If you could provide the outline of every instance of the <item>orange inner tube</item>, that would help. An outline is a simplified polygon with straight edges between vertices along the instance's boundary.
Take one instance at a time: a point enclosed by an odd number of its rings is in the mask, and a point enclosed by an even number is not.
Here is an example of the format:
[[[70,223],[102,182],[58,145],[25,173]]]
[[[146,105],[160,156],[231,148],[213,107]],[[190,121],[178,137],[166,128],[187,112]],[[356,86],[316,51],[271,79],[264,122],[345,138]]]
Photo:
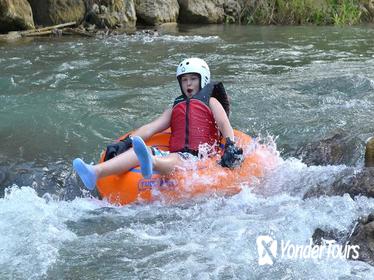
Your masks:
[[[251,137],[239,131],[234,130],[236,141],[238,146],[243,148],[244,152],[245,158],[241,166],[234,169],[224,168],[217,163],[221,155],[218,155],[200,160],[196,162],[191,162],[191,166],[182,171],[180,170],[174,172],[167,176],[161,176],[155,172],[151,179],[144,179],[140,172],[140,168],[136,167],[118,176],[114,175],[99,179],[97,185],[98,191],[102,198],[107,199],[110,203],[123,205],[135,202],[150,202],[155,200],[159,200],[171,203],[204,195],[218,194],[223,195],[232,195],[240,192],[243,184],[251,184],[264,176],[266,170],[273,168],[276,164],[279,156],[272,149],[267,146],[255,143]],[[162,150],[168,151],[170,132],[171,131],[167,130],[155,135],[145,143],[149,146],[154,146]],[[99,161],[102,162],[104,158],[104,153]],[[126,134],[118,140],[125,138],[129,134]]]

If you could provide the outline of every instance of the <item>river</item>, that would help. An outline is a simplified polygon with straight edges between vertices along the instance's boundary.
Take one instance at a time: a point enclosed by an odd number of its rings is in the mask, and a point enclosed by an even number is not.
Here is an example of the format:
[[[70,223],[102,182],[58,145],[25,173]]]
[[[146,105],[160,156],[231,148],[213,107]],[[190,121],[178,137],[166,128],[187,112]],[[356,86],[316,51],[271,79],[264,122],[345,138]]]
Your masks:
[[[315,186],[329,186],[349,165],[359,170],[363,165],[364,141],[374,134],[374,30],[372,26],[346,27],[261,27],[228,25],[190,26],[164,26],[156,36],[144,33],[97,38],[42,38],[15,42],[10,44],[0,43],[0,250],[0,279],[368,279],[374,277],[374,268],[361,262],[326,256],[319,258],[292,258],[273,256],[273,265],[260,265],[256,241],[259,236],[269,236],[279,244],[283,241],[307,246],[315,229],[333,230],[348,235],[356,218],[374,211],[374,200],[364,197],[326,197],[302,199],[304,192]],[[231,122],[234,127],[247,133],[276,144],[281,158],[279,166],[256,186],[249,186],[233,197],[212,197],[171,206],[158,203],[114,206],[95,198],[81,188],[71,169],[71,160],[78,156],[89,162],[95,162],[106,145],[120,135],[153,119],[172,103],[179,91],[175,76],[176,65],[183,59],[192,56],[202,57],[209,64],[214,80],[223,81],[231,98],[232,109]],[[354,155],[347,165],[327,166],[307,166],[291,156],[297,147],[332,136],[342,131],[351,145],[347,153]]]

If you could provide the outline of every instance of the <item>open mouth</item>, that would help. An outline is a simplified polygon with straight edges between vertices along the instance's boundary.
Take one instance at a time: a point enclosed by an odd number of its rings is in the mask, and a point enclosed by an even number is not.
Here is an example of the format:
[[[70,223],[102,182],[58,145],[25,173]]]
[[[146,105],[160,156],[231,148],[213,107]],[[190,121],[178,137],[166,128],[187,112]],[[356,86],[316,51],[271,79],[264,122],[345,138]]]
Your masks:
[[[191,89],[187,89],[187,93],[189,93],[189,94],[193,92],[193,90]]]

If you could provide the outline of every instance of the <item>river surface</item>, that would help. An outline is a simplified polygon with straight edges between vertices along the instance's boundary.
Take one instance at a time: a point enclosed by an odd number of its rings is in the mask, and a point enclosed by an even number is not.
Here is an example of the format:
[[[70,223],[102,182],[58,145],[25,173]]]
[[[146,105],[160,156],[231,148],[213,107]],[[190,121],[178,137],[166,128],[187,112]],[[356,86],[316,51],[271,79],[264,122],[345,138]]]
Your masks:
[[[255,240],[260,236],[269,236],[280,245],[282,241],[307,246],[315,229],[333,230],[345,235],[349,234],[356,219],[374,211],[374,200],[363,197],[353,199],[348,196],[302,199],[304,192],[316,186],[329,186],[348,168],[362,168],[365,139],[374,134],[374,30],[372,26],[352,27],[260,27],[211,25],[202,27],[195,26],[163,27],[156,36],[145,33],[98,38],[43,38],[0,45],[0,279],[374,279],[374,268],[364,263],[325,255],[318,258],[291,258],[278,255],[272,257],[273,265],[259,265],[259,253]],[[213,79],[223,81],[231,98],[232,109],[231,122],[235,128],[269,142],[276,141],[280,164],[260,182],[245,187],[241,193],[231,197],[211,197],[169,206],[161,203],[114,206],[99,200],[82,189],[71,169],[71,160],[78,156],[89,162],[95,162],[106,145],[120,135],[153,119],[172,103],[180,91],[175,78],[176,66],[182,59],[193,56],[202,57],[210,66]],[[296,148],[342,132],[352,147],[347,152],[355,156],[343,166],[307,166],[292,156]]]

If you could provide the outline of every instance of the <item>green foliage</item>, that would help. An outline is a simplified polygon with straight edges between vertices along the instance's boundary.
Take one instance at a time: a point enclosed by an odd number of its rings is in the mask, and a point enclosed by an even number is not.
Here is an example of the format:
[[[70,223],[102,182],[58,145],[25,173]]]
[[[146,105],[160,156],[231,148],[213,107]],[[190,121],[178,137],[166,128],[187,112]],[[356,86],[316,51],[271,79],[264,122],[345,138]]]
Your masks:
[[[359,1],[351,0],[328,0],[331,2],[332,12],[332,23],[336,25],[351,25],[359,23],[361,20],[362,11],[361,10]]]
[[[231,18],[226,22],[236,22],[250,24],[312,24],[323,25],[327,24],[344,25],[351,25],[359,23],[362,21],[362,6],[361,2],[366,0],[246,0],[243,4],[243,8],[238,19]]]

